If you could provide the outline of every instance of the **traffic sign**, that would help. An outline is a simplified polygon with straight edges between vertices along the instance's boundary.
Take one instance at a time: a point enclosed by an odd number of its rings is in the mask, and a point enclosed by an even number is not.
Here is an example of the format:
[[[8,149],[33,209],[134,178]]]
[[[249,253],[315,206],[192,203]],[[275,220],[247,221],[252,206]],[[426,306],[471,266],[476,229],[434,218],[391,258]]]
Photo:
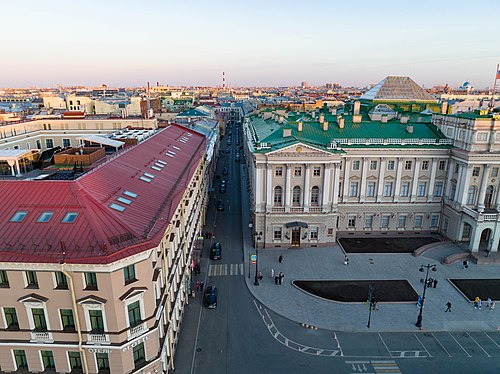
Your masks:
[[[252,264],[256,264],[257,259],[257,255],[255,254],[251,254],[251,260]]]

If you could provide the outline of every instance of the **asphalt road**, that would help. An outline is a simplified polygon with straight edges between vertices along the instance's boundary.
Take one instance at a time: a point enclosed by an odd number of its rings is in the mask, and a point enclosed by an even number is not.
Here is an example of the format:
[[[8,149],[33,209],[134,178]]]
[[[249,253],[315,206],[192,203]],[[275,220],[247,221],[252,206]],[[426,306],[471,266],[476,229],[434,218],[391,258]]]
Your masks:
[[[234,161],[235,147],[235,132],[233,126],[231,154],[224,153],[218,164],[218,173],[222,177],[215,182],[215,191],[208,210],[206,231],[212,231],[216,237],[210,241],[206,240],[202,261],[202,273],[193,280],[205,280],[205,285],[214,285],[219,289],[217,309],[201,308],[201,294],[191,299],[186,308],[174,362],[176,374],[232,373],[245,374],[284,373],[288,374],[303,373],[419,373],[500,373],[500,332],[486,333],[482,332],[357,333],[311,330],[278,315],[256,301],[245,285],[242,269],[243,258],[242,235],[241,216],[240,188],[246,188],[245,179],[240,177],[240,166]],[[208,260],[208,246],[216,240],[222,244],[222,259],[215,261]],[[224,200],[225,208],[224,212],[217,212],[215,208],[219,196]],[[222,178],[228,183],[226,193],[221,194],[217,191]],[[228,166],[229,174],[223,177],[221,169]],[[222,150],[226,149],[227,135],[223,140]]]

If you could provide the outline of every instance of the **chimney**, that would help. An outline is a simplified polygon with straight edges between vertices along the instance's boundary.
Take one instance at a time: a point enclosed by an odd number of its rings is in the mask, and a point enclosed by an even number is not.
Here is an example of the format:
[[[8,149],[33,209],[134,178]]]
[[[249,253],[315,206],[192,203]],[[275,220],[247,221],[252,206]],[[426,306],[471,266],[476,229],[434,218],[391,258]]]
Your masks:
[[[408,123],[406,129],[408,133],[412,134],[413,132],[413,124],[410,123],[409,125]]]
[[[337,119],[339,127],[339,128],[343,129],[344,127],[344,118],[342,116],[338,116]]]
[[[304,122],[300,121],[298,123],[298,131],[301,132],[302,132],[303,127],[303,123]]]
[[[354,103],[353,114],[356,115],[360,113],[360,103],[359,101],[355,101]]]
[[[388,121],[388,116],[386,114],[382,114],[381,117],[381,122],[383,123],[387,123]]]
[[[332,107],[331,109],[331,113],[332,115],[336,115],[337,113],[337,108],[336,107]]]
[[[328,121],[324,121],[323,124],[323,131],[328,131]]]
[[[409,116],[407,115],[402,115],[400,118],[400,123],[402,124],[406,124],[409,120]]]
[[[284,117],[280,115],[279,118],[279,123],[283,123],[284,119]]]
[[[319,122],[321,125],[324,121],[324,114],[320,114],[319,118]]]
[[[157,80],[156,84],[158,88],[159,85],[159,82]]]
[[[447,101],[443,101],[441,105],[441,114],[447,114],[448,107],[448,103]]]
[[[311,114],[312,118],[315,119],[316,117],[316,113],[314,109]]]
[[[147,82],[147,93],[149,96],[150,92],[150,82]]]
[[[283,136],[284,138],[289,137],[291,136],[292,132],[292,130],[288,128],[287,130],[287,128],[283,128]]]

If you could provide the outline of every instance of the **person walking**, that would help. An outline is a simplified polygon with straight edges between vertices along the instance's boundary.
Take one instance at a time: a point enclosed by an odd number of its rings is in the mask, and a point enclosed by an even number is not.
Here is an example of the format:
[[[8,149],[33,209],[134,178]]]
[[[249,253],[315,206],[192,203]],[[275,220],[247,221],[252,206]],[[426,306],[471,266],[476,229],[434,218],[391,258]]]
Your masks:
[[[279,274],[279,285],[282,285],[282,280],[284,277],[284,275],[281,271]]]
[[[436,278],[433,283],[433,288],[436,288],[438,283],[438,281]]]
[[[482,305],[482,301],[479,297],[478,304],[478,309],[481,309]]]
[[[446,308],[445,312],[451,312],[451,307],[452,305],[450,301],[449,300],[446,304],[447,310]]]
[[[493,311],[495,308],[495,302],[494,300],[491,302],[490,311]]]
[[[279,277],[277,274],[274,278],[276,286],[277,284],[278,286]]]
[[[474,308],[477,309],[478,307],[479,297],[476,297],[474,300]]]
[[[345,265],[349,265],[349,259],[347,255],[345,255],[344,264]]]
[[[377,302],[375,298],[375,297],[372,296],[371,302],[372,306],[372,310],[378,310]]]
[[[283,255],[281,253],[278,259],[279,263],[282,263],[283,259]]]
[[[275,274],[274,269],[271,269],[271,278],[274,278],[275,276]]]

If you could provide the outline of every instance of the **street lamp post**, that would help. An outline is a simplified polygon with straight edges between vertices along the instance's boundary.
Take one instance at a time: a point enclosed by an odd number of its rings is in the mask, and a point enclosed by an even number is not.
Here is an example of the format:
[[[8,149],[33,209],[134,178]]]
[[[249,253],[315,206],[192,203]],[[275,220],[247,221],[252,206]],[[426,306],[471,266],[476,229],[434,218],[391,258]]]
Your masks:
[[[259,241],[261,240],[261,238],[262,232],[258,232],[260,233],[255,233],[256,237],[257,236],[255,245],[256,253],[256,258],[255,277],[254,284],[255,286],[259,286],[258,266],[259,257],[258,252]]]
[[[368,319],[367,328],[370,328],[371,320],[372,303],[373,293],[374,290],[372,285],[370,284],[368,288],[368,296],[369,314]]]
[[[419,268],[420,273],[426,271],[423,269],[427,269],[426,272],[426,276],[424,282],[424,287],[421,301],[419,314],[416,321],[415,326],[419,327],[420,329],[422,326],[422,322],[423,316],[422,318],[423,309],[425,298],[428,280],[429,278],[429,270],[436,271],[436,265],[430,264],[426,264],[428,265],[421,265],[420,270]]]

